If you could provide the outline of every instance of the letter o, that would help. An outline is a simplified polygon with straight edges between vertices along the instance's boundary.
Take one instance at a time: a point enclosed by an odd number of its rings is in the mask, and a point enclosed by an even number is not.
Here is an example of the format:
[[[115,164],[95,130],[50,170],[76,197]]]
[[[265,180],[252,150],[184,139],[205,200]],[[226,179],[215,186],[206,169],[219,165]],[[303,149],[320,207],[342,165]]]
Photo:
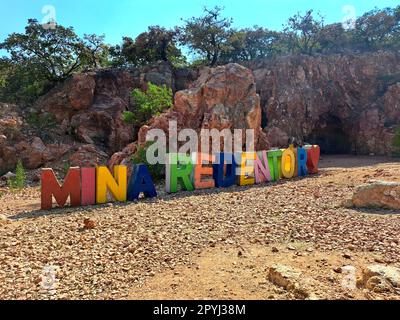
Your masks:
[[[288,179],[293,178],[295,173],[295,156],[293,151],[289,149],[287,149],[283,152],[282,159],[282,163],[281,168],[283,176]]]

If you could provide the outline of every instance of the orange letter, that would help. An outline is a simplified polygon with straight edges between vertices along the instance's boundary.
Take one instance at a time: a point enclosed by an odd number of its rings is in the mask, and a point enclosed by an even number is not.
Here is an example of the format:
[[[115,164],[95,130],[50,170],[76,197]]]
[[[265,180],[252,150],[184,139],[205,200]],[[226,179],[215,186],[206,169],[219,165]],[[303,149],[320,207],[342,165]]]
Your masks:
[[[215,182],[213,178],[213,169],[212,165],[216,156],[200,153],[194,153],[193,156],[194,157],[193,162],[195,163],[194,176],[194,181],[195,189],[208,189],[215,188]],[[210,176],[210,179],[206,179],[202,181],[202,176]],[[210,167],[203,166],[203,163],[207,161]]]

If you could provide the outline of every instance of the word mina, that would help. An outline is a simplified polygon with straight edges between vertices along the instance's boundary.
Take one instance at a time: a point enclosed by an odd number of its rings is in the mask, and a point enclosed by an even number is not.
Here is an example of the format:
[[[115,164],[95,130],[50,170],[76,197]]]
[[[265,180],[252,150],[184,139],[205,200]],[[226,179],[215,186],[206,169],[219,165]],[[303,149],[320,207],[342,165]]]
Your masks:
[[[195,153],[191,156],[183,154],[168,154],[166,164],[166,192],[171,193],[177,193],[179,184],[182,190],[191,191],[196,189],[227,188],[234,185],[245,186],[277,181],[284,178],[289,179],[297,176],[301,177],[318,173],[320,146],[308,146],[304,148],[296,148],[292,146],[287,149],[255,152],[244,152],[240,154],[221,153],[214,155]],[[141,164],[133,166],[132,175],[128,180],[128,167],[115,165],[113,175],[105,165],[94,168],[70,168],[62,186],[60,185],[52,169],[43,169],[41,176],[41,210],[50,210],[53,206],[53,196],[59,207],[64,207],[70,197],[70,206],[84,206],[107,203],[109,194],[118,202],[137,201],[142,193],[147,198],[157,197],[157,193],[152,178],[146,165]]]

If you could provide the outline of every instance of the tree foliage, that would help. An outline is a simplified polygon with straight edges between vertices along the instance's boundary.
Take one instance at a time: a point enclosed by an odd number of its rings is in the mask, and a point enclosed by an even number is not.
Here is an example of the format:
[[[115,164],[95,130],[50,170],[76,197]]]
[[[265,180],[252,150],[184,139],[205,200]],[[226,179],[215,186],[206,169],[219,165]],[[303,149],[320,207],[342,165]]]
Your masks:
[[[104,36],[86,35],[83,40],[77,36],[72,28],[66,28],[60,25],[54,25],[54,28],[46,28],[34,19],[29,19],[24,33],[11,33],[0,45],[0,49],[6,50],[9,54],[9,58],[3,58],[0,67],[3,75],[0,81],[3,89],[0,95],[4,97],[6,101],[20,101],[28,103],[35,99],[47,89],[64,80],[74,73],[87,68],[101,66],[107,58],[107,47],[103,44]]]
[[[123,118],[124,122],[139,126],[150,120],[153,116],[158,115],[167,109],[173,106],[173,95],[172,90],[164,85],[163,86],[159,86],[149,83],[146,91],[144,92],[138,89],[134,89],[132,93],[132,100],[135,108],[135,112],[127,111],[123,113]]]
[[[262,27],[254,26],[256,27],[237,30],[231,30],[227,39],[227,43],[221,53],[221,57],[220,59],[222,63],[246,61],[256,60],[262,58],[272,57],[283,51],[281,45],[282,35],[278,32],[270,31]]]
[[[11,189],[21,189],[25,187],[26,185],[26,173],[22,163],[19,159],[16,166],[16,170],[15,177],[8,180],[8,184]]]
[[[309,10],[303,15],[298,13],[290,18],[289,19],[284,29],[284,32],[287,38],[288,44],[289,49],[293,52],[297,52],[305,54],[312,54],[314,50],[318,47],[321,36],[321,32],[323,28],[324,24],[324,20],[322,16],[314,17],[313,10]]]
[[[212,9],[204,8],[204,12],[202,16],[198,17],[193,17],[190,19],[184,21],[184,27],[180,28],[180,42],[184,45],[188,47],[193,54],[196,54],[207,61],[209,65],[214,66],[218,63],[221,53],[225,51],[228,45],[228,41],[232,19],[221,17],[222,8],[218,6]]]
[[[356,28],[354,34],[356,44],[363,49],[376,49],[384,47],[382,46],[391,47],[397,47],[399,44],[400,20],[400,6],[396,8],[386,8],[382,10],[376,9],[366,13],[356,21]]]
[[[159,61],[173,62],[178,61],[183,58],[181,50],[177,46],[175,41],[177,34],[175,30],[168,30],[159,26],[150,26],[147,32],[143,32],[134,40],[129,37],[124,37],[123,42],[121,46],[117,46],[112,49],[112,53],[115,59],[113,63],[117,65],[134,66],[141,66],[153,63]]]

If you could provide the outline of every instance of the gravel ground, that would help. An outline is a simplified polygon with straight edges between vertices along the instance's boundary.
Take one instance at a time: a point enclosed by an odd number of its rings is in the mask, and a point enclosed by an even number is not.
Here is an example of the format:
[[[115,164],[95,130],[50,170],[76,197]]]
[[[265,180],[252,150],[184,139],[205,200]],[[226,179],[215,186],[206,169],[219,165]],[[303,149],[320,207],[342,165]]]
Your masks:
[[[0,299],[128,299],[132,289],[169,270],[195,266],[197,257],[201,252],[214,248],[229,248],[249,245],[266,246],[287,244],[299,242],[309,244],[312,248],[329,256],[331,252],[355,255],[359,253],[379,258],[380,263],[400,267],[400,213],[395,211],[358,210],[348,209],[344,204],[351,196],[354,187],[371,179],[400,181],[400,164],[392,159],[374,158],[327,157],[323,161],[320,175],[273,184],[246,188],[236,187],[224,190],[185,192],[172,196],[163,194],[155,200],[126,204],[115,204],[73,209],[58,209],[49,213],[37,211],[39,200],[39,188],[30,188],[15,194],[4,189],[0,199],[0,214],[4,215],[0,223]],[[56,271],[54,280],[45,273],[52,268]],[[44,279],[50,279],[49,286],[44,283]]]

